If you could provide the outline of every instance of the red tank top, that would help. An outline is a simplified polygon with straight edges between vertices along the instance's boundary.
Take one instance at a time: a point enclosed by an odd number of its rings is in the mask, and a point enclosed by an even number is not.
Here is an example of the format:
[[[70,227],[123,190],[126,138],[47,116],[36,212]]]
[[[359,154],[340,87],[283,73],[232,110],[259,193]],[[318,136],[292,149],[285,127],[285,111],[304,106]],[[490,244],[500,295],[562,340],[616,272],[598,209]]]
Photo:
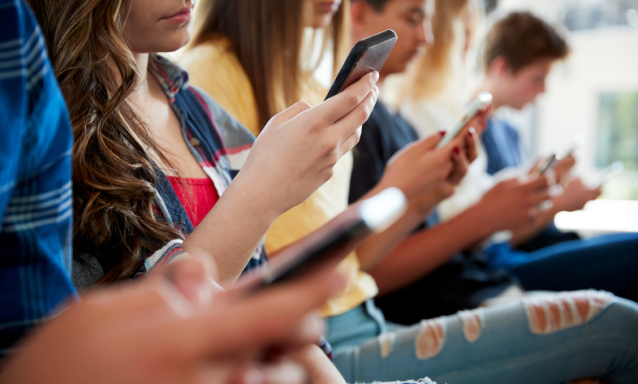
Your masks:
[[[177,196],[189,217],[194,228],[197,227],[207,214],[213,207],[219,199],[218,194],[212,180],[208,178],[183,178],[181,181],[179,177],[167,176]]]

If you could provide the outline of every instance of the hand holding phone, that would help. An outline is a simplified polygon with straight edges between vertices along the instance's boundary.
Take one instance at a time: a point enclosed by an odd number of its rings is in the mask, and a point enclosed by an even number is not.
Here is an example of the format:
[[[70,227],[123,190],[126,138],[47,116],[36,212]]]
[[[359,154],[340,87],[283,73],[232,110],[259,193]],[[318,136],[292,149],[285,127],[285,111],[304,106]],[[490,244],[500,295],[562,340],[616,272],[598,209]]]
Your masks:
[[[470,104],[464,116],[452,129],[448,130],[437,146],[438,149],[444,146],[454,139],[459,133],[478,113],[491,105],[493,100],[492,94],[488,92],[483,92],[478,95]]]
[[[380,71],[393,48],[398,38],[395,32],[391,30],[387,30],[378,34],[369,37],[360,41],[353,47],[338,74],[327,95],[326,100],[336,95],[368,73],[375,71],[380,72]]]

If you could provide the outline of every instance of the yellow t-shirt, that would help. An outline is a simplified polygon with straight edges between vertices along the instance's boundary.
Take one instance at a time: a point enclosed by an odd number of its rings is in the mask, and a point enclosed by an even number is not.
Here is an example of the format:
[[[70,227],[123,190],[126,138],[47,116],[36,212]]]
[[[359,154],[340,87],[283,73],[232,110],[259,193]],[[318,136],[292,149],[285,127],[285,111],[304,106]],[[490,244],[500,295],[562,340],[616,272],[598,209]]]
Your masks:
[[[201,88],[210,95],[227,111],[256,135],[260,132],[259,122],[254,94],[248,77],[234,54],[230,51],[226,40],[217,40],[199,46],[183,53],[179,63],[188,70],[191,83]],[[310,196],[307,200],[280,216],[266,234],[265,246],[268,253],[272,254],[316,230],[347,208],[350,178],[353,160],[352,154],[348,153],[340,159],[335,168],[333,177]],[[329,301],[321,311],[324,316],[333,316],[346,312],[379,293],[374,278],[361,270],[357,256],[354,252],[345,258],[339,267],[348,277],[348,286],[341,295]],[[302,100],[312,105],[320,104],[327,92],[310,73],[302,91]]]

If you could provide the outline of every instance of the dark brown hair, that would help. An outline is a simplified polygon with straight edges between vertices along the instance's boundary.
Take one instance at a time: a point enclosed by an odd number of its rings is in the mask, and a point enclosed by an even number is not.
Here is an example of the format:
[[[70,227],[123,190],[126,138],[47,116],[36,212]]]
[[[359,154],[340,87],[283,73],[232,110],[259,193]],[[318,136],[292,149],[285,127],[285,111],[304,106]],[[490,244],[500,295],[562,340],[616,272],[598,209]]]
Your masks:
[[[201,8],[201,20],[197,23],[191,45],[193,47],[220,38],[227,38],[230,42],[230,48],[237,57],[248,77],[252,86],[257,106],[260,127],[264,127],[271,117],[300,100],[300,91],[303,84],[302,49],[305,16],[308,11],[308,2],[303,0],[209,0]],[[347,30],[348,13],[348,0],[345,0],[333,18],[331,25],[325,31],[323,51],[327,41],[333,41],[334,64],[341,64],[344,51],[349,46],[344,40]]]
[[[31,3],[44,35],[55,73],[68,106],[74,138],[73,156],[74,232],[74,255],[89,254],[97,257],[105,272],[99,283],[104,283],[130,277],[138,267],[148,252],[182,235],[167,223],[156,221],[153,210],[153,200],[156,194],[156,169],[148,151],[156,152],[162,161],[168,164],[141,121],[125,100],[133,92],[139,78],[138,68],[124,36],[124,29],[128,12],[127,2],[123,0],[38,0]],[[118,77],[122,80],[119,86]]]
[[[495,23],[495,24],[487,35],[483,62],[485,71],[488,71],[493,61],[498,57],[505,57],[510,70],[514,73],[540,59],[552,59],[557,60],[564,59],[569,53],[569,48],[564,38],[551,26],[544,21],[528,12],[514,12]]]

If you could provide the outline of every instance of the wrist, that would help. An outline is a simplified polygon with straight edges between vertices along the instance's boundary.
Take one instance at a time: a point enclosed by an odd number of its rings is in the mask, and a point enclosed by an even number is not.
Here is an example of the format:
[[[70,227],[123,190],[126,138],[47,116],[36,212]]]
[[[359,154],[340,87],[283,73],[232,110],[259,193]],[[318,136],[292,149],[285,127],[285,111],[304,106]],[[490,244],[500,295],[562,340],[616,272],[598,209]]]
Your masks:
[[[226,196],[237,215],[248,214],[252,219],[270,227],[272,224],[285,210],[276,203],[272,195],[273,191],[277,191],[277,189],[265,188],[255,188],[254,183],[252,183],[244,177],[242,177],[241,171],[228,186],[221,199]],[[260,193],[260,191],[269,191],[269,193]]]
[[[485,238],[490,236],[501,229],[498,226],[494,218],[495,216],[492,210],[490,210],[488,206],[479,202],[469,208],[461,214],[466,221],[474,224],[476,233],[478,238]]]

